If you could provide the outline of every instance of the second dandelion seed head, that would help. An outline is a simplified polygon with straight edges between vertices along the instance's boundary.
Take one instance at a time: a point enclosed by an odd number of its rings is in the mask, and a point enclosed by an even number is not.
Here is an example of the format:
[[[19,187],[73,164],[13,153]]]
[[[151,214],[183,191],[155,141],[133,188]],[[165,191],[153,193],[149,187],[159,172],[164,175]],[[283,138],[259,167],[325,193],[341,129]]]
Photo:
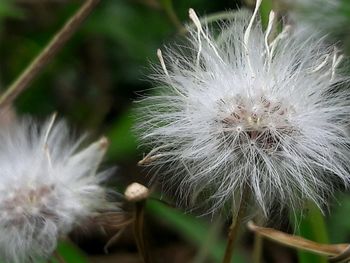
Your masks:
[[[23,263],[48,258],[56,247],[58,239],[68,234],[71,230],[105,211],[116,211],[119,207],[107,200],[107,189],[100,185],[111,174],[111,170],[98,173],[98,167],[107,149],[107,140],[103,138],[80,150],[83,137],[79,139],[72,138],[71,132],[63,120],[54,124],[54,118],[44,125],[39,125],[34,121],[26,119],[2,128],[0,132],[0,142],[1,146],[0,157],[0,229],[2,233],[0,240],[0,258],[5,262]]]

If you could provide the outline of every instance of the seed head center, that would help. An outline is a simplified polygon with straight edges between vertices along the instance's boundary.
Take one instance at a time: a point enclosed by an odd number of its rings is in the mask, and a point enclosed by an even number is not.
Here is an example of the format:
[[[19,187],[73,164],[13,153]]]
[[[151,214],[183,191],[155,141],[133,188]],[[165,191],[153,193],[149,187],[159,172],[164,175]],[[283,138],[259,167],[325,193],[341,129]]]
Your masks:
[[[53,190],[54,190],[54,185],[43,185],[38,187],[33,188],[29,187],[24,187],[20,189],[13,190],[14,192],[9,194],[10,195],[3,199],[2,204],[2,208],[5,213],[10,214],[15,214],[32,213],[32,212],[36,213],[41,211],[45,207],[48,200],[49,200]]]
[[[281,138],[276,134],[283,133],[289,133],[293,130],[288,120],[288,116],[292,109],[293,108],[285,106],[282,102],[268,99],[264,96],[259,96],[251,98],[236,96],[229,99],[221,100],[219,102],[219,109],[221,113],[221,119],[220,120],[225,141],[230,137],[235,143],[244,144],[248,144],[251,146],[256,146],[265,150],[270,150],[277,147]]]

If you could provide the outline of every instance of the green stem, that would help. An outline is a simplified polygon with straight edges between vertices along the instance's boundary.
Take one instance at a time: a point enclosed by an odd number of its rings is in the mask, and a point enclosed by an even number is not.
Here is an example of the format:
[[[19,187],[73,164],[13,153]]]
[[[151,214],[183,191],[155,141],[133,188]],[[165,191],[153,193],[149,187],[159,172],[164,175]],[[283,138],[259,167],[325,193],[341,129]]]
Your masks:
[[[249,197],[249,187],[245,186],[240,200],[237,213],[233,213],[232,221],[231,225],[229,229],[228,236],[227,244],[224,257],[222,263],[231,263],[232,258],[236,240],[238,235],[239,230],[243,219],[246,212],[247,205]]]
[[[256,231],[254,234],[254,240],[253,253],[252,258],[254,263],[258,263],[262,262],[262,258],[263,248],[264,237],[258,233]],[[262,215],[258,214],[255,218],[255,222],[256,221],[258,225],[262,225],[264,220],[263,219]]]
[[[262,262],[262,254],[263,242],[263,238],[260,234],[256,233],[254,235],[254,240],[253,257],[253,261],[254,263],[258,263]]]

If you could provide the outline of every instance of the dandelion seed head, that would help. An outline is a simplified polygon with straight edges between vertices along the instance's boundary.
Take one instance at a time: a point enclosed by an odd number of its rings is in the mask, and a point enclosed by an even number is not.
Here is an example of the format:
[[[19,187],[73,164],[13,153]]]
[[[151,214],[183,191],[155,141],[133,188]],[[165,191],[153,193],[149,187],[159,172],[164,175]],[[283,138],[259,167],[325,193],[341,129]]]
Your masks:
[[[141,135],[143,145],[153,150],[139,163],[151,166],[151,171],[162,183],[164,190],[175,191],[180,204],[192,208],[205,207],[204,213],[215,212],[228,206],[235,210],[243,190],[247,186],[257,207],[267,216],[275,207],[295,209],[300,208],[306,200],[311,200],[321,208],[327,203],[327,197],[333,192],[334,184],[340,182],[347,185],[349,181],[349,140],[347,127],[349,116],[349,94],[339,87],[347,81],[336,71],[344,58],[334,46],[326,44],[316,35],[307,35],[299,28],[284,27],[280,33],[272,37],[275,15],[271,13],[268,29],[265,33],[256,18],[260,1],[252,14],[242,9],[231,22],[221,24],[221,33],[216,36],[208,26],[200,25],[191,11],[191,18],[195,23],[195,27],[189,27],[189,47],[165,48],[164,56],[158,52],[161,57],[161,66],[153,76],[160,84],[156,95],[144,98],[141,103],[137,130]]]
[[[106,140],[102,139],[79,151],[83,137],[77,140],[72,138],[71,132],[63,121],[57,123],[49,122],[41,126],[32,121],[26,120],[15,124],[8,128],[3,128],[0,132],[0,227],[1,234],[0,243],[0,257],[2,261],[14,263],[30,262],[49,257],[56,247],[58,239],[69,233],[72,229],[105,209],[111,208],[114,206],[106,200],[106,189],[99,184],[106,179],[111,171],[96,172],[106,150]]]

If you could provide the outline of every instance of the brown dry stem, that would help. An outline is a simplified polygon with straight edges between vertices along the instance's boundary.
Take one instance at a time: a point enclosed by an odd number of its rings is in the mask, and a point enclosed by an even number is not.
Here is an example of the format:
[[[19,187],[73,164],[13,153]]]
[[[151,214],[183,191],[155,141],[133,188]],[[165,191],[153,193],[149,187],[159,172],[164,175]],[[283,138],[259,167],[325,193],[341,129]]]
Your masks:
[[[26,89],[31,82],[44,68],[51,60],[62,48],[65,44],[76,31],[85,19],[95,7],[100,0],[87,0],[74,15],[70,18],[56,35],[52,39],[47,45],[34,59],[7,90],[4,93],[0,98],[0,108],[3,108],[11,104],[18,95]]]
[[[350,256],[350,244],[322,244],[297,236],[289,234],[270,228],[261,227],[257,226],[251,221],[247,223],[248,228],[256,234],[258,234],[270,240],[277,242],[286,246],[302,250],[311,252],[315,254],[326,256],[332,256],[331,262],[343,262],[344,259],[348,259]]]
[[[150,254],[148,249],[147,246],[144,235],[144,212],[145,208],[146,200],[141,200],[143,201],[136,202],[135,205],[134,226],[133,225],[136,244],[141,257],[142,257],[144,263],[150,263],[152,262]]]

